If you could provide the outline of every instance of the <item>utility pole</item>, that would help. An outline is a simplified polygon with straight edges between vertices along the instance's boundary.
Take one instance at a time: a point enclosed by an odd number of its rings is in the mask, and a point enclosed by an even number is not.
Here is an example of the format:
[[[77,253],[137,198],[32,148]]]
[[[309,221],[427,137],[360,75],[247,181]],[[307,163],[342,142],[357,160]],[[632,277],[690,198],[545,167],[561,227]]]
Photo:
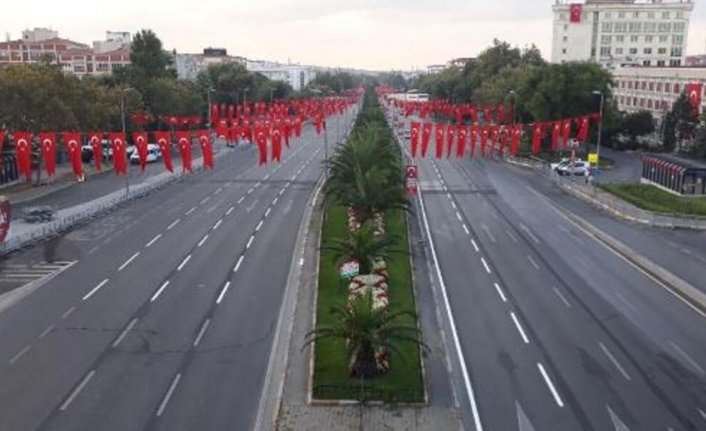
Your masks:
[[[125,92],[129,91],[130,87],[125,87],[121,92],[120,109],[121,114],[122,134],[127,142],[126,131],[125,98]],[[130,163],[129,158],[126,162],[126,170],[125,181],[126,199],[130,198],[129,197],[129,181]],[[113,156],[113,162],[115,165],[115,159],[118,155],[114,153]],[[126,149],[126,142],[123,142],[123,143]]]
[[[603,117],[604,97],[604,93],[601,91],[595,90],[597,91],[593,91],[593,94],[600,95],[599,122],[597,145],[596,156],[597,154],[597,169],[600,163],[600,155],[602,132]]]

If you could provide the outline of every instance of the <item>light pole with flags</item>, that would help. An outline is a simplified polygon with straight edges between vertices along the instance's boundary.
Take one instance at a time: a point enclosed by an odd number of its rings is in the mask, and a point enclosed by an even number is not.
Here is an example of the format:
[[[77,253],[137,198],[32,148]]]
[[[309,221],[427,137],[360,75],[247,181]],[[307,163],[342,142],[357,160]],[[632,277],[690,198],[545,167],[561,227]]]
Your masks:
[[[122,133],[127,142],[126,129],[126,124],[125,101],[125,94],[131,91],[135,92],[136,94],[141,95],[138,91],[131,87],[124,87],[120,93],[120,109],[121,117]],[[125,187],[126,189],[126,198],[129,198],[129,185],[130,163],[129,158],[126,162]],[[115,158],[117,154],[113,154],[113,158]],[[115,163],[115,160],[112,161]]]
[[[602,134],[603,115],[604,103],[604,95],[603,91],[597,90],[593,90],[592,94],[600,96],[599,119],[598,134],[597,142],[596,159],[596,168],[599,168],[600,154]]]

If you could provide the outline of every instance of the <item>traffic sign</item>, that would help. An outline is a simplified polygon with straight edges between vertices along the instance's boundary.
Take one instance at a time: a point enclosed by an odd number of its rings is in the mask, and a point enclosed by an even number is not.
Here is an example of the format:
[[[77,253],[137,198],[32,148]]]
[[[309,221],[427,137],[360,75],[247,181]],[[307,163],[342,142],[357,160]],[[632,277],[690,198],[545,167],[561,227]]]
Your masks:
[[[417,183],[418,175],[417,165],[407,165],[406,170],[406,192],[407,196],[416,196],[418,192],[418,187]]]
[[[418,178],[418,174],[417,167],[416,165],[407,165],[406,170],[406,178],[411,179],[416,179]]]
[[[597,165],[598,163],[598,154],[596,153],[590,153],[588,156],[588,162],[593,165]]]

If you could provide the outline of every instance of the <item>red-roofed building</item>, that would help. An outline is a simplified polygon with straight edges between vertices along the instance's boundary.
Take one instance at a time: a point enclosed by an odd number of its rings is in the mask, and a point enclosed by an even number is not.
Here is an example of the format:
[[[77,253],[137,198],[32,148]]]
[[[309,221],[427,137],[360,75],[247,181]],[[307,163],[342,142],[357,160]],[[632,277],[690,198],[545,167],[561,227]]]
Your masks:
[[[23,39],[5,42],[0,42],[0,67],[10,64],[33,64],[48,59],[61,65],[63,71],[80,76],[89,75],[99,75],[112,72],[116,67],[130,64],[130,51],[128,46],[112,51],[98,53],[88,45],[66,39],[59,38],[57,33],[46,29],[34,29],[36,30],[23,32]]]

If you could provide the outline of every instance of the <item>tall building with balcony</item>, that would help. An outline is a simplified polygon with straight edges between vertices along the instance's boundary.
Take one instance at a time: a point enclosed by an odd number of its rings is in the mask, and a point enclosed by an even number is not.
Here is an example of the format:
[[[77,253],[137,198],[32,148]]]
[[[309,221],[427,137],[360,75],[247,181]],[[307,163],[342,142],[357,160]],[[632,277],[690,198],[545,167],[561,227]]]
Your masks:
[[[694,0],[587,0],[583,3],[573,3],[569,0],[556,0],[553,9],[553,35],[551,61],[557,63],[576,61],[592,61],[597,62],[608,68],[630,65],[670,67],[678,67],[685,64],[686,45],[689,27],[690,15],[694,7]]]

